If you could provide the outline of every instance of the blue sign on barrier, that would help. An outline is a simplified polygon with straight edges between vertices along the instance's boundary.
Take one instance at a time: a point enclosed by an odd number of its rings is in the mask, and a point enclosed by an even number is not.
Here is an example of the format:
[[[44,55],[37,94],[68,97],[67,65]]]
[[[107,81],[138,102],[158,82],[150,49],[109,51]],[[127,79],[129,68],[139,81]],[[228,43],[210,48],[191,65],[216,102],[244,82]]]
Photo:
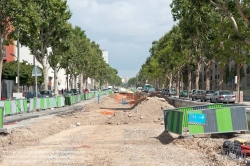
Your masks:
[[[205,125],[206,121],[206,114],[197,114],[191,113],[189,114],[188,115],[188,124]]]

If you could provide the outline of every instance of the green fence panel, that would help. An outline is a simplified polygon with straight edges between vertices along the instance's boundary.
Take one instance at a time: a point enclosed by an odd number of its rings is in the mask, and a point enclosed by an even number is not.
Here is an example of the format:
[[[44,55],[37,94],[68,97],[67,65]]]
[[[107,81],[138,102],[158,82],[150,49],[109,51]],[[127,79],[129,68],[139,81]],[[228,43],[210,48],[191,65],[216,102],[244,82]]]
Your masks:
[[[81,99],[82,101],[85,100],[84,94],[81,94]]]
[[[225,107],[223,108],[217,108],[216,111],[216,117],[218,128],[218,132],[234,131],[233,130],[232,121],[231,112],[230,108]]]
[[[208,105],[208,108],[220,108],[224,105],[222,104],[211,104],[213,105]]]
[[[23,111],[21,107],[21,101],[19,100],[15,100],[16,104],[16,113],[24,112]]]
[[[46,103],[45,98],[39,98],[38,101],[40,101],[40,108],[42,109],[46,109],[45,105],[46,107],[46,105],[45,101]]]
[[[11,114],[16,114],[17,112],[16,100],[9,100],[10,102],[10,106]]]
[[[172,132],[174,133],[178,133],[178,134],[182,135],[183,123],[183,117],[184,113],[180,111],[174,110],[169,110],[167,114],[168,114],[166,123],[167,125],[167,130]]]
[[[72,101],[70,100],[72,100],[71,97],[72,96],[66,96],[65,99],[65,105],[72,105]]]
[[[189,124],[188,123],[189,133],[190,134],[191,134],[200,133],[198,134],[204,133],[204,126],[203,125]],[[193,111],[188,111],[188,115],[189,113],[202,114],[202,111],[200,110],[197,110]]]
[[[4,110],[6,115],[11,114],[11,104],[9,100],[5,100],[4,103]]]
[[[50,104],[51,108],[53,108],[57,107],[57,98],[55,97],[51,97],[53,98],[50,98],[49,102],[50,100]]]
[[[65,106],[66,102],[65,104],[66,100],[66,98],[67,97],[59,96],[55,99],[58,100],[56,102],[57,106],[56,104],[57,107],[61,107]]]
[[[3,122],[4,112],[4,108],[2,107],[0,107],[0,129],[4,128],[3,127]]]
[[[178,110],[182,111],[184,113],[183,126],[184,127],[188,127],[188,115],[187,115],[189,111],[193,110],[193,108],[191,107],[184,107],[182,108],[178,108]]]
[[[23,103],[23,107],[25,112],[28,110],[27,103],[27,99],[22,99]]]
[[[32,98],[33,99],[30,99],[29,107],[29,111],[31,111],[36,108],[36,99]]]

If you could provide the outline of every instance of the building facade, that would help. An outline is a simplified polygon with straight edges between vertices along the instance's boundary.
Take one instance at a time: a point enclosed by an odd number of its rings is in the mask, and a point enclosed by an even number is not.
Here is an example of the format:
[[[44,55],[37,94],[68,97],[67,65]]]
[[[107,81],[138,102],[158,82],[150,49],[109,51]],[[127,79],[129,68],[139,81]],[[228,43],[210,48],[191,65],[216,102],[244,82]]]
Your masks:
[[[244,75],[241,79],[240,86],[240,90],[243,91],[243,95],[246,96],[250,96],[250,69],[248,65],[243,65],[242,67],[242,71],[244,74]],[[210,73],[211,73],[210,82],[210,89],[213,90],[217,90],[219,89],[219,85],[220,73],[219,66],[215,63],[216,64],[212,64],[212,67]],[[223,89],[226,90],[234,91],[236,90],[235,77],[233,76],[229,78],[227,79],[229,80],[223,80]],[[206,89],[206,69],[203,63],[200,70],[199,89]],[[232,72],[233,69],[235,65],[235,63],[236,62],[232,61],[228,64],[229,72],[229,73]],[[192,79],[192,89],[196,88],[195,87],[195,79]]]

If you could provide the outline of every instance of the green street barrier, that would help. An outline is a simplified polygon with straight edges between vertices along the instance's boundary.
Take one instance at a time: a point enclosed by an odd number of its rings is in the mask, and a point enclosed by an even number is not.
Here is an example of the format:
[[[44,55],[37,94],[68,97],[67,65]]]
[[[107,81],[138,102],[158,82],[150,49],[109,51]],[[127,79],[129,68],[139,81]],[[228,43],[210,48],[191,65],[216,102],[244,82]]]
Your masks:
[[[10,100],[5,100],[4,103],[4,107],[5,115],[10,115],[12,113],[11,110],[11,105]]]
[[[175,109],[163,110],[165,127],[166,130],[182,135],[182,128],[188,128],[189,135],[200,134],[223,133],[231,132],[248,131],[248,125],[246,112],[246,108],[243,106],[228,105],[218,104],[213,104],[209,105],[198,106],[188,107],[184,107]],[[197,117],[202,117],[204,121],[203,124],[199,123],[200,119]],[[195,122],[192,121],[195,119]]]
[[[3,127],[3,122],[4,112],[4,108],[2,107],[0,107],[0,129],[4,128]]]
[[[65,106],[65,98],[62,96],[58,96],[57,99],[57,106],[55,107],[61,107]]]

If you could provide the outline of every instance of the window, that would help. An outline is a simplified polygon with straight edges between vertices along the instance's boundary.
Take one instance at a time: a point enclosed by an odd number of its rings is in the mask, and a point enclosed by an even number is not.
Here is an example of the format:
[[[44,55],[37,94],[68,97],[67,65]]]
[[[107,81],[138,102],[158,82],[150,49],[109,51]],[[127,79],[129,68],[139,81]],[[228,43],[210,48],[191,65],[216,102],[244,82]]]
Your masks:
[[[217,75],[215,75],[215,79],[217,79]]]
[[[250,86],[250,77],[247,77],[247,86]]]
[[[246,74],[249,74],[250,73],[250,69],[248,65],[247,64],[246,70]]]

